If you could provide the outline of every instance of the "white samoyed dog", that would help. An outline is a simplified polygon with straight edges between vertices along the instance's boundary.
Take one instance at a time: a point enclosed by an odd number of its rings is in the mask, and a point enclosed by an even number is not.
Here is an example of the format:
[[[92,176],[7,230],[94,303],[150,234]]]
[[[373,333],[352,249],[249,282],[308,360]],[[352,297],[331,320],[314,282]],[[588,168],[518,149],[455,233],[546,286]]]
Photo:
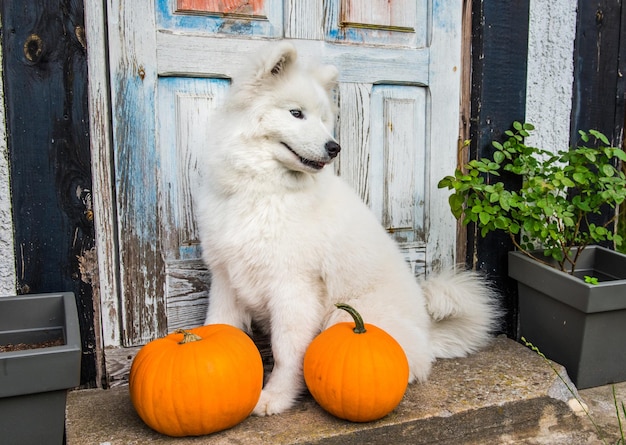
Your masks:
[[[302,371],[304,353],[315,336],[334,323],[351,320],[349,315],[333,306],[339,301],[355,307],[366,321],[388,331],[404,348],[410,367],[410,382],[426,380],[436,357],[460,357],[477,350],[487,343],[498,314],[491,286],[476,273],[444,271],[418,284],[397,246],[352,189],[334,174],[331,163],[341,149],[333,136],[334,110],[332,95],[338,72],[332,65],[305,69],[296,62],[296,49],[286,42],[273,45],[248,75],[236,80],[226,101],[211,121],[211,139],[198,158],[199,183],[193,194],[204,259],[212,272],[207,324],[226,323],[250,332],[252,322],[269,332],[275,365],[253,413],[260,415],[278,414],[293,406],[304,387]]]

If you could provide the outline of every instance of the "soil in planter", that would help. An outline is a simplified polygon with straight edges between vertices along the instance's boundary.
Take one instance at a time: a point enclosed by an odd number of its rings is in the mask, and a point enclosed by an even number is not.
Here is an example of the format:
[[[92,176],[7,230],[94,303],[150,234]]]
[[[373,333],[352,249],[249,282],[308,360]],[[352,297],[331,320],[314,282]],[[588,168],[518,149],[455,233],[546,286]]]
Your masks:
[[[65,337],[62,328],[47,328],[43,329],[38,329],[0,332],[0,353],[52,347],[65,345]]]
[[[44,348],[56,346],[61,346],[65,344],[62,338],[57,339],[44,341],[36,343],[20,343],[14,344],[0,345],[0,353],[33,349]]]

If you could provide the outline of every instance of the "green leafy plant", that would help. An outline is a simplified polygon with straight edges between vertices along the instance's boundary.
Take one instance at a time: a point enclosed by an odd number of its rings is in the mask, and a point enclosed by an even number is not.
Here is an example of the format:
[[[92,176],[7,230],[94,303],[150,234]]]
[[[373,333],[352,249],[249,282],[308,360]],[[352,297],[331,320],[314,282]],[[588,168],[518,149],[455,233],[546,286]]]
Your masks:
[[[589,276],[590,275],[585,275],[584,278],[585,283],[595,285],[599,284],[599,281],[597,277]]]
[[[605,135],[595,130],[579,131],[580,143],[569,150],[551,151],[525,145],[524,140],[534,128],[533,124],[514,122],[513,129],[505,132],[507,139],[503,142],[493,141],[494,152],[492,158],[475,159],[455,171],[454,176],[447,176],[440,180],[438,187],[453,190],[448,200],[452,213],[465,224],[475,223],[483,236],[493,231],[501,230],[508,234],[519,251],[552,267],[551,259],[555,260],[559,269],[573,274],[577,259],[587,245],[611,240],[617,247],[622,244],[622,236],[614,233],[610,228],[616,216],[602,225],[595,224],[590,217],[607,206],[613,210],[626,200],[626,176],[617,166],[620,161],[626,161],[626,153],[619,148],[612,147]],[[496,181],[503,172],[520,177],[522,185],[518,190],[507,189],[502,181]],[[543,257],[533,254],[537,250],[543,250]]]

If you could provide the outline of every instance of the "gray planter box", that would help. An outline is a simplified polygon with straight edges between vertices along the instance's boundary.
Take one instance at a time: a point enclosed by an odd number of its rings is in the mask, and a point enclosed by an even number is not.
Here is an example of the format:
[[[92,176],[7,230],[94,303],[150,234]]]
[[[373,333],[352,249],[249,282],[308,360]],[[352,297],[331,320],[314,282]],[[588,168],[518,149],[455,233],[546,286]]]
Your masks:
[[[626,348],[624,344],[626,337],[626,256],[617,252],[597,246],[590,246],[584,250],[578,262],[576,276],[572,276],[533,260],[519,252],[509,252],[509,276],[518,281],[520,334],[536,346],[550,359],[565,366],[569,375],[578,388],[587,388],[626,380]],[[596,285],[588,284],[581,278],[586,275],[597,277],[601,282]]]
[[[3,444],[63,444],[66,391],[80,384],[81,343],[76,305],[73,293],[58,293],[4,297],[0,297],[0,345],[17,344],[42,345],[46,342],[61,340],[61,345],[6,352],[0,352],[0,437]]]

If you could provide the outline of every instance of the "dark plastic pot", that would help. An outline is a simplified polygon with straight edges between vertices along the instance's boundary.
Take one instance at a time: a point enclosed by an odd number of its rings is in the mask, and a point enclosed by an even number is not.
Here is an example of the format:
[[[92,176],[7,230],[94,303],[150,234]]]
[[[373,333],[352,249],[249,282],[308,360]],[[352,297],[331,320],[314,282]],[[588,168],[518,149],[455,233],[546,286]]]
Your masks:
[[[0,438],[0,442],[10,444],[63,444],[66,396],[67,390],[80,384],[81,345],[77,311],[73,293],[58,293],[0,297],[0,345],[21,344],[30,345],[28,349],[0,353]],[[46,342],[56,342],[61,343],[57,346],[46,346]]]
[[[520,334],[536,346],[550,359],[565,366],[570,377],[578,388],[587,388],[626,380],[626,349],[623,344],[626,337],[626,255],[598,246],[589,246],[581,254],[574,276],[540,263],[519,252],[509,252],[509,276],[518,281]],[[595,285],[583,282],[585,274],[600,279],[599,284]]]

